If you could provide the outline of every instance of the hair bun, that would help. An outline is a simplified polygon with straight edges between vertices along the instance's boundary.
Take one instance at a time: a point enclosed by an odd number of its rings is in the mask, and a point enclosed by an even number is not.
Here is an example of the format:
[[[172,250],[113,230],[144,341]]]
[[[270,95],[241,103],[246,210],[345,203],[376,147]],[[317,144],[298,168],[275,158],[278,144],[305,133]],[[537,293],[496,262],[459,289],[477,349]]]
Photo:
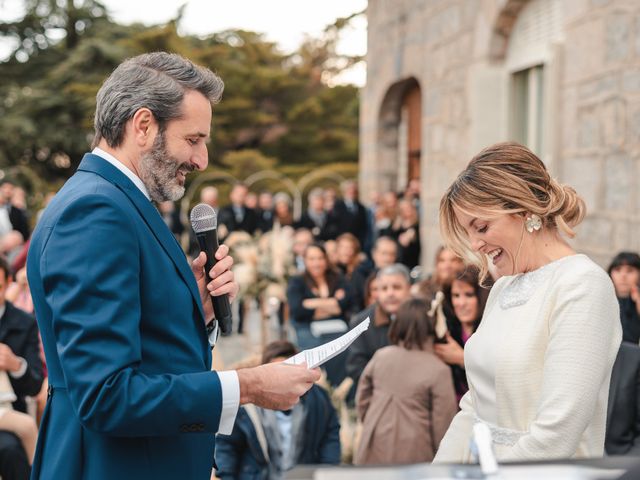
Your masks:
[[[560,184],[552,178],[549,184],[549,202],[546,216],[554,221],[557,227],[563,231],[570,237],[574,237],[573,227],[579,224],[584,218],[586,214],[586,206],[584,201],[571,186],[564,184]]]

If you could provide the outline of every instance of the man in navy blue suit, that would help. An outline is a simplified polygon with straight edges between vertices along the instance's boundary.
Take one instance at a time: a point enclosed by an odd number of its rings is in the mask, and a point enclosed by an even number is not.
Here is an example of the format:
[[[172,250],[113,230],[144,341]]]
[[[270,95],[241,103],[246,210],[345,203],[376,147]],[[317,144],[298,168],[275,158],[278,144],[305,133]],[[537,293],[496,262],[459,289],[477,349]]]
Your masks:
[[[280,363],[228,372],[211,372],[211,350],[206,328],[215,318],[209,296],[227,294],[233,298],[238,289],[231,272],[232,261],[224,245],[216,252],[217,264],[209,273],[212,279],[209,283],[204,271],[206,256],[203,252],[189,265],[181,249],[152,203],[181,198],[187,173],[207,167],[212,108],[222,95],[223,83],[214,73],[177,55],[160,52],[142,55],[123,62],[107,79],[97,94],[94,151],[84,157],[77,171],[51,202],[33,233],[28,261],[28,275],[49,369],[50,394],[42,421],[39,441],[32,472],[32,479],[209,479],[214,463],[214,432],[231,432],[239,404],[250,403],[273,409],[290,409],[319,377],[318,371]]]

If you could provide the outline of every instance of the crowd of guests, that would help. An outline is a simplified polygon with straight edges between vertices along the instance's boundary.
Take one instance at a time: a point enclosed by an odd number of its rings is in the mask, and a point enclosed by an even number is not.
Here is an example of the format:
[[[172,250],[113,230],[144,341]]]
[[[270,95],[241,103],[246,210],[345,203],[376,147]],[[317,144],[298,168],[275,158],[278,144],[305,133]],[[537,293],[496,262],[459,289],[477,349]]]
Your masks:
[[[290,342],[282,358],[327,342],[369,318],[370,326],[348,349],[325,365],[325,386],[332,401],[313,399],[331,411],[328,421],[314,427],[293,419],[296,411],[279,413],[279,420],[266,419],[264,413],[251,415],[252,429],[246,428],[246,411],[230,437],[218,436],[224,446],[216,458],[221,478],[279,478],[287,468],[303,464],[351,462],[359,465],[376,464],[404,464],[431,461],[458,407],[459,400],[468,389],[464,364],[464,345],[480,326],[493,279],[480,283],[478,270],[466,265],[449,249],[442,247],[437,251],[433,273],[425,278],[410,270],[419,264],[418,198],[409,194],[382,194],[373,209],[363,208],[369,219],[361,231],[342,231],[335,212],[359,212],[350,202],[315,188],[308,195],[308,208],[298,223],[292,221],[292,253],[286,292]],[[640,372],[640,257],[625,252],[615,258],[609,270],[619,298],[625,340],[612,374],[606,450],[608,454],[640,454],[640,392],[636,387]],[[355,418],[355,434],[348,445],[343,435],[332,456],[302,455],[312,443],[322,453],[324,440],[335,447],[339,429],[346,427]],[[247,454],[253,467],[242,470],[240,465]],[[354,187],[343,188],[343,195],[354,195]],[[256,463],[264,476],[254,475]],[[269,430],[272,434],[257,434],[260,428]],[[326,210],[328,196],[332,210]]]
[[[217,477],[245,479],[282,478],[283,472],[302,464],[402,464],[431,461],[464,393],[468,390],[464,365],[464,345],[480,326],[492,281],[479,282],[478,271],[464,264],[451,250],[443,247],[437,251],[432,274],[424,277],[411,270],[420,265],[419,190],[412,181],[403,193],[387,192],[376,197],[369,208],[359,202],[356,183],[346,181],[339,196],[334,189],[314,189],[309,192],[307,208],[299,219],[293,218],[290,198],[286,194],[252,193],[244,184],[233,186],[227,206],[219,207],[217,188],[208,185],[200,191],[200,200],[217,209],[220,239],[231,242],[239,231],[256,240],[283,231],[286,239],[280,261],[284,282],[280,315],[288,339],[269,343],[262,354],[262,363],[279,361],[340,336],[369,317],[371,326],[343,353],[326,364],[323,386],[315,385],[290,412],[276,412],[247,405],[240,408],[232,435],[218,435],[216,455]],[[30,230],[39,217],[27,211],[25,191],[8,181],[0,184],[0,476],[6,480],[28,478],[37,435],[37,429],[46,401],[46,371],[25,270]],[[640,454],[640,256],[632,251],[617,254],[608,269],[619,300],[624,339],[611,378],[606,445],[607,454]],[[190,238],[174,204],[158,205],[160,215],[178,238]],[[355,433],[347,446],[341,431],[353,422]],[[236,313],[238,330],[242,332],[245,297]],[[192,237],[184,244],[189,255],[198,251]]]

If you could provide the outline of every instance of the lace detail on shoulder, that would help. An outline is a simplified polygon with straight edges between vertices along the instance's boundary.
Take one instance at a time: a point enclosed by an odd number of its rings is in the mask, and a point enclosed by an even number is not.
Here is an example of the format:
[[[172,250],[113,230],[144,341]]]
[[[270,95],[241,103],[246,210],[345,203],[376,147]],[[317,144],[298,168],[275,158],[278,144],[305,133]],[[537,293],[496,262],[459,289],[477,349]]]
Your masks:
[[[500,308],[507,309],[525,304],[533,295],[540,286],[546,283],[561,263],[567,259],[575,257],[575,255],[571,255],[549,263],[533,271],[517,275],[504,288],[500,293],[499,300]]]

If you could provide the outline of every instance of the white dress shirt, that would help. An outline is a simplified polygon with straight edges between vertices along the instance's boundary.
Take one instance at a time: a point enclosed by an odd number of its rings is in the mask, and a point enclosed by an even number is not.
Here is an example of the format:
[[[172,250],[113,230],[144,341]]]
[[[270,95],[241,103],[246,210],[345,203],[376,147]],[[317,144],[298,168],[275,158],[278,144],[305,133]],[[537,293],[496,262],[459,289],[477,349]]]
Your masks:
[[[229,435],[231,434],[240,403],[240,392],[238,376],[236,371],[223,371],[217,373],[221,385],[222,395],[222,403],[221,418],[218,433]],[[149,201],[151,201],[148,191],[140,178],[121,162],[112,155],[97,147],[91,152],[107,161],[119,170],[125,175],[136,185]],[[217,338],[218,326],[216,327],[209,337],[209,342],[213,348]]]

